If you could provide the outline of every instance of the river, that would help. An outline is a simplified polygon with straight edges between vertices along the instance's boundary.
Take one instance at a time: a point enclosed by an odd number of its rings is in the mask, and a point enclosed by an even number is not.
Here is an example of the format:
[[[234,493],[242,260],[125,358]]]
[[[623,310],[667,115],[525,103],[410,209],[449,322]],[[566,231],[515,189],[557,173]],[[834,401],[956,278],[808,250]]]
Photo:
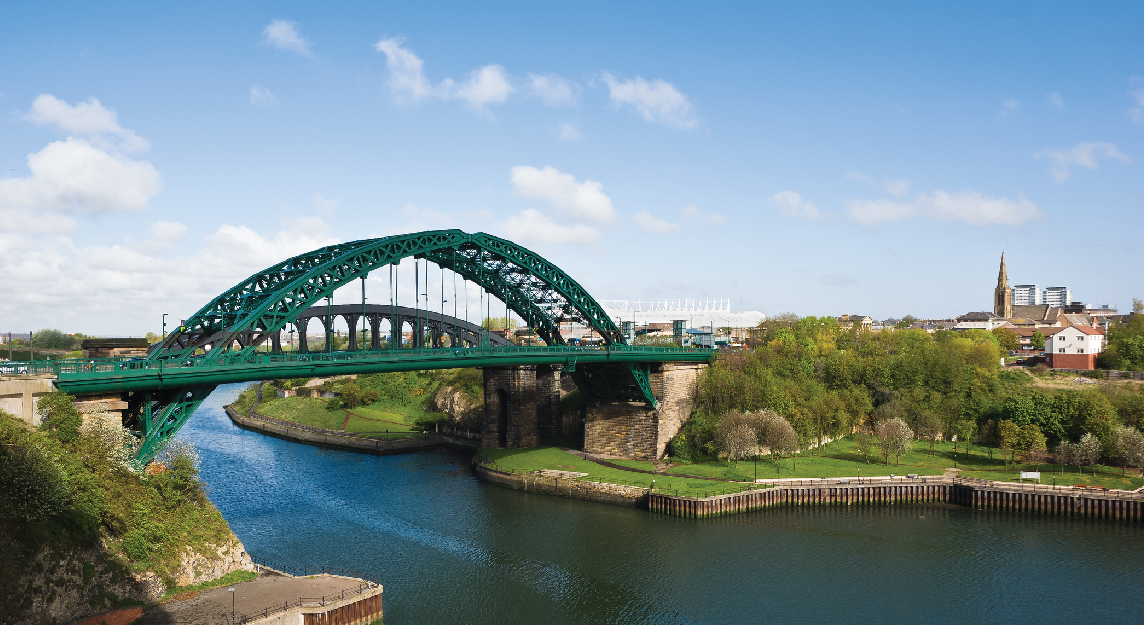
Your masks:
[[[179,434],[199,447],[210,497],[252,555],[295,566],[335,566],[375,573],[385,586],[385,623],[545,623],[818,623],[827,621],[893,623],[1140,622],[1144,607],[1144,527],[1123,522],[1076,520],[938,506],[776,509],[711,520],[678,519],[638,510],[513,491],[477,482],[468,468],[468,457],[443,451],[382,457],[319,449],[245,431],[231,424],[221,407],[236,397],[238,385],[218,388]]]

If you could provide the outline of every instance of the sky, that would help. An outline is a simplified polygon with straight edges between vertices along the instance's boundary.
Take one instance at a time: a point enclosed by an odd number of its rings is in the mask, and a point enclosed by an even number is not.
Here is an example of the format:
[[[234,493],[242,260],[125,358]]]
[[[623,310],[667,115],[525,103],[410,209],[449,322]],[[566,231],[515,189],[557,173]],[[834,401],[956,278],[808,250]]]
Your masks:
[[[86,334],[139,336],[190,315],[242,279],[282,259],[336,242],[443,228],[495,234],[535,250],[566,271],[598,299],[639,300],[729,298],[733,308],[805,315],[944,318],[991,307],[1000,254],[1005,251],[1011,284],[1069,285],[1076,300],[1128,309],[1144,290],[1139,264],[1144,220],[1144,3],[724,3],[336,3],[36,3],[5,3],[0,27],[0,332],[52,327]],[[387,277],[367,281],[370,302],[388,301]],[[360,285],[336,294],[335,303],[360,302]]]

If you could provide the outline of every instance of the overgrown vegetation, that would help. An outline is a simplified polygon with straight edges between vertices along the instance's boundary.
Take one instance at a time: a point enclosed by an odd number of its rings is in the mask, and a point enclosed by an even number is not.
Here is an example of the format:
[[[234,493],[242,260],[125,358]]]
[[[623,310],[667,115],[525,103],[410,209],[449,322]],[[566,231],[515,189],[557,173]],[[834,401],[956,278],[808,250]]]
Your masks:
[[[1134,313],[1128,322],[1117,322],[1112,324],[1108,331],[1107,344],[1104,350],[1097,359],[1097,367],[1104,369],[1117,370],[1144,371],[1144,315],[1137,309],[1141,303],[1139,299],[1134,299]]]
[[[753,349],[724,353],[701,375],[696,413],[670,442],[669,456],[687,462],[715,462],[721,457],[742,458],[738,445],[719,424],[725,417],[772,410],[789,422],[797,436],[799,448],[825,454],[821,442],[854,433],[858,454],[896,460],[910,441],[921,438],[930,446],[956,438],[963,447],[979,444],[988,449],[1000,448],[1011,467],[1020,459],[1036,463],[1066,442],[1078,444],[1087,434],[1099,449],[1089,466],[1102,458],[1134,467],[1119,441],[1128,440],[1120,427],[1138,431],[1144,419],[1144,386],[1133,383],[1104,383],[1080,390],[1040,386],[1034,375],[1052,373],[1002,370],[998,364],[1003,344],[1014,339],[1005,333],[904,330],[885,332],[840,328],[835,319],[785,315],[752,332]],[[1131,345],[1131,323],[1120,330],[1120,345]],[[1140,323],[1140,336],[1144,336],[1144,322]]]
[[[38,432],[16,417],[0,411],[0,575],[6,585],[22,579],[24,568],[45,548],[57,553],[78,551],[102,539],[108,547],[108,560],[98,567],[115,582],[134,570],[155,570],[169,587],[186,547],[207,554],[207,544],[222,545],[233,537],[224,519],[205,497],[203,484],[197,479],[197,454],[187,444],[174,444],[161,455],[168,464],[164,470],[134,474],[128,466],[124,443],[133,439],[120,427],[94,420],[85,424],[66,393],[57,391],[44,396],[39,405],[44,421]],[[28,608],[30,594],[49,590],[8,587],[13,591],[0,593],[0,613],[15,615]],[[103,588],[97,588],[92,608],[101,610],[117,602],[118,598]],[[84,578],[99,580],[94,568],[84,568]]]

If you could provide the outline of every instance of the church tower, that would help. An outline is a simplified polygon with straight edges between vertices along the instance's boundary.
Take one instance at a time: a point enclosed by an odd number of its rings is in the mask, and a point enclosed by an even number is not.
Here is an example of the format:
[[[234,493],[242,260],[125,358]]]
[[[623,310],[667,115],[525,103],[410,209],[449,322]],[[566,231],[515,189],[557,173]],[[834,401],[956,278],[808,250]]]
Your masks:
[[[994,297],[994,314],[1004,318],[1012,318],[1012,290],[1008,284],[1004,253],[1002,254],[997,284]]]

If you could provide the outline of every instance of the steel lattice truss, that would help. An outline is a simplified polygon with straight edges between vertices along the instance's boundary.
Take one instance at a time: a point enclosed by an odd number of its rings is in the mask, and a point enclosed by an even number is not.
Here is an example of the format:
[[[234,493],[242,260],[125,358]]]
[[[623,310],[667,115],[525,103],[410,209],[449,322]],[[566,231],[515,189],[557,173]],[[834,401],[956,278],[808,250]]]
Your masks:
[[[149,355],[149,360],[192,358],[198,349],[213,348],[204,357],[210,360],[249,352],[267,340],[270,333],[280,331],[313,304],[352,281],[405,258],[425,258],[474,282],[502,301],[537,331],[548,345],[563,345],[559,324],[573,322],[590,326],[608,344],[626,344],[622,334],[597,302],[575,280],[541,256],[514,243],[484,233],[468,234],[458,230],[433,231],[339,244],[296,256],[255,274],[208,303]]]

